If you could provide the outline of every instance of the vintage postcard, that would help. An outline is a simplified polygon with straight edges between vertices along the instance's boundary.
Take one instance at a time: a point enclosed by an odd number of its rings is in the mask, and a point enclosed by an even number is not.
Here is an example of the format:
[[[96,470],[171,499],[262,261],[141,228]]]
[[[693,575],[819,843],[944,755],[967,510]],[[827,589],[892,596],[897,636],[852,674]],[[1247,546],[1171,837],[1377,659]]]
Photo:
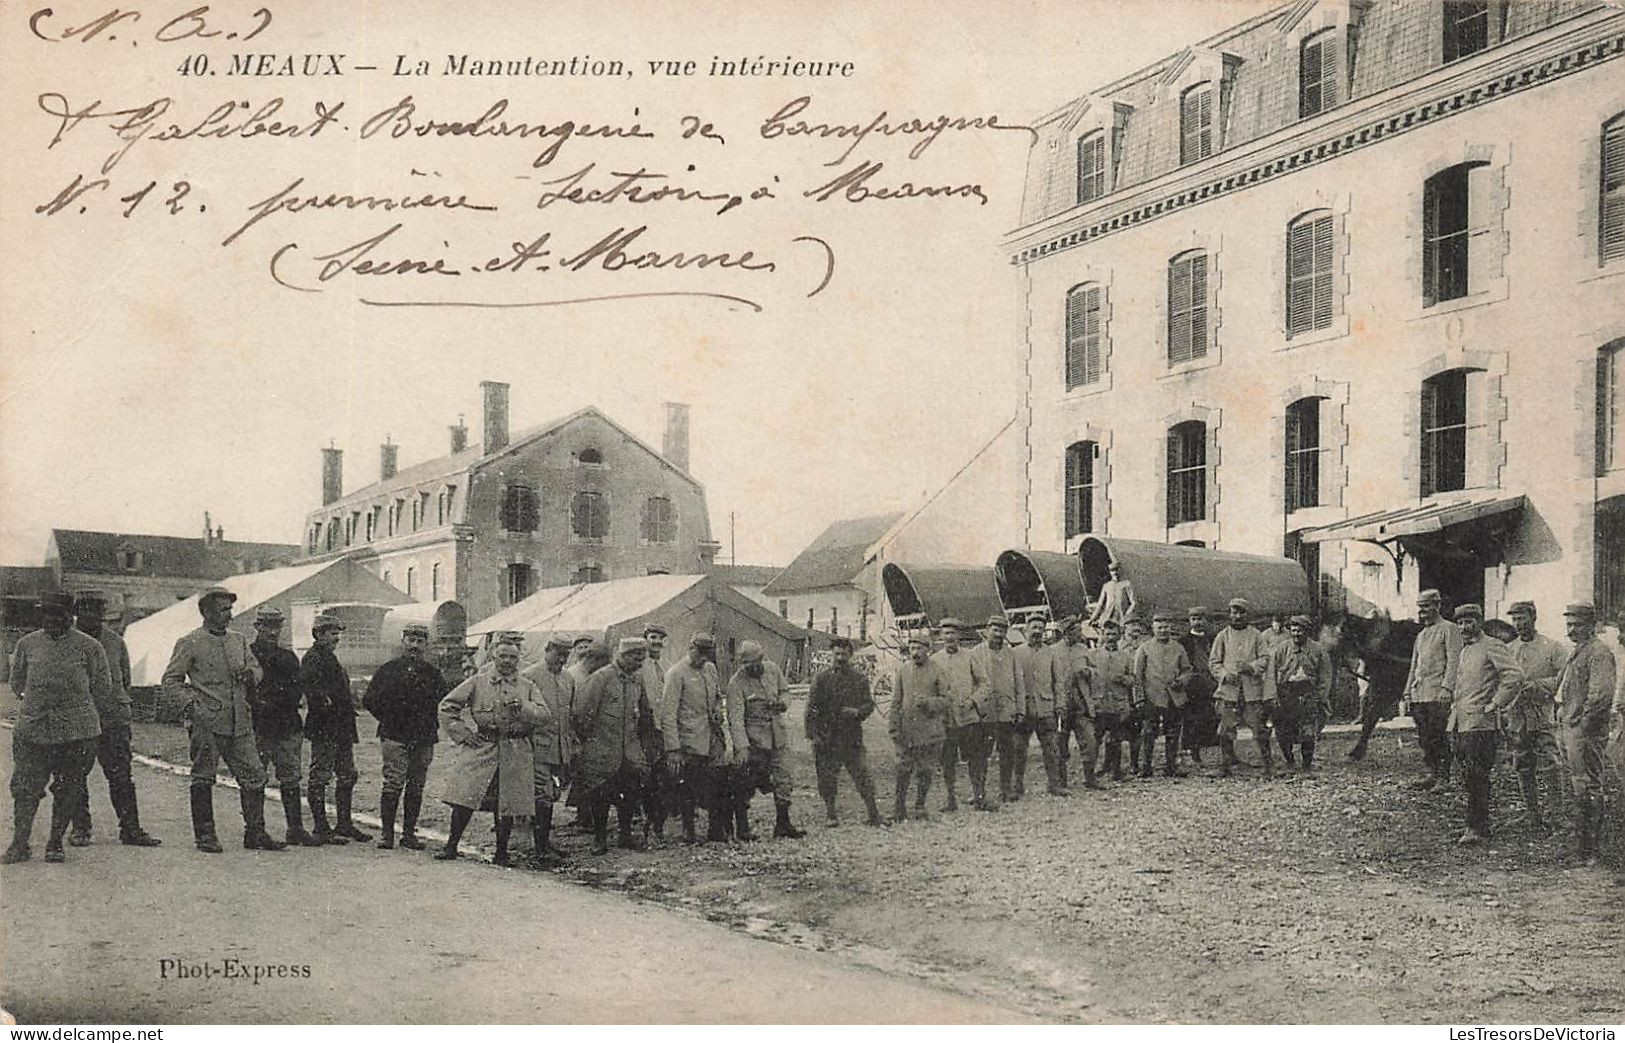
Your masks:
[[[313,3],[309,0],[32,0],[0,6],[0,595],[3,612],[0,1006],[21,1024],[913,1023],[1604,1025],[1620,1023],[1625,739],[1625,9],[1603,0],[937,0]]]

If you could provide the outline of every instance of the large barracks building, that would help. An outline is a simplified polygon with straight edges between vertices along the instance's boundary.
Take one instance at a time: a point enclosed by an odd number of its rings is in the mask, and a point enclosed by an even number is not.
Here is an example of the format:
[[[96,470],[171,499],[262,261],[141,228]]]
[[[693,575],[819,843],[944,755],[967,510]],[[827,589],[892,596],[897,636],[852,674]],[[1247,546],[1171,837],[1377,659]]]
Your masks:
[[[1531,598],[1553,617],[1564,602],[1593,600],[1612,616],[1625,610],[1625,68],[1625,11],[1598,3],[1299,0],[1231,28],[1119,81],[1098,86],[1045,116],[1029,161],[1021,224],[1005,242],[1025,301],[1027,545],[1070,548],[1095,533],[1298,558],[1326,607],[1406,612],[1420,588],[1439,587],[1450,602],[1482,602],[1491,615]]]

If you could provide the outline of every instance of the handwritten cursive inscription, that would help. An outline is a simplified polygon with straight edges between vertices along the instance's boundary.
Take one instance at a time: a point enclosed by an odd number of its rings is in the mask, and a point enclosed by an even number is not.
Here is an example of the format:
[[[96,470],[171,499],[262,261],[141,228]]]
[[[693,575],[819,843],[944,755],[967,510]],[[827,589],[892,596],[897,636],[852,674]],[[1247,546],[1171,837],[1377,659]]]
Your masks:
[[[645,130],[636,121],[628,125],[606,123],[596,124],[566,120],[556,124],[508,121],[501,118],[510,105],[506,98],[499,99],[473,120],[443,120],[419,117],[413,96],[408,95],[368,118],[361,126],[360,137],[364,140],[385,132],[391,137],[495,137],[536,138],[549,140],[549,144],[533,159],[532,168],[540,168],[552,162],[566,143],[575,138],[595,138],[652,139],[654,134]]]
[[[841,164],[871,135],[886,137],[900,135],[918,138],[908,152],[909,159],[917,159],[945,132],[975,129],[1025,131],[1035,143],[1038,134],[1033,127],[1002,123],[996,115],[973,117],[941,115],[931,119],[913,118],[890,123],[888,112],[883,111],[866,122],[848,124],[823,122],[811,123],[791,118],[798,116],[812,105],[812,97],[802,96],[791,101],[765,120],[759,128],[760,137],[769,140],[784,137],[806,137],[850,139],[850,143],[838,156],[823,165],[832,167]]]
[[[221,246],[228,246],[259,222],[276,213],[299,213],[312,210],[417,210],[422,209],[496,211],[498,207],[494,205],[470,202],[465,195],[426,194],[389,196],[366,193],[299,193],[305,179],[300,177],[276,193],[248,207],[251,216],[221,242]]]

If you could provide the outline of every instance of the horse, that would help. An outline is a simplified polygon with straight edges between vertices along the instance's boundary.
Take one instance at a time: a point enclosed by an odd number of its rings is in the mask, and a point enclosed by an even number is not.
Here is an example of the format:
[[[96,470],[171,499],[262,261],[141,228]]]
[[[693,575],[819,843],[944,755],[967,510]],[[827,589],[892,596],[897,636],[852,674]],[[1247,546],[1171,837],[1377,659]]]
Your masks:
[[[1339,638],[1335,651],[1344,661],[1357,660],[1365,669],[1354,673],[1367,683],[1360,714],[1361,733],[1347,757],[1357,761],[1363,759],[1371,736],[1380,721],[1396,714],[1403,693],[1416,640],[1422,628],[1418,622],[1410,620],[1392,620],[1386,613],[1380,612],[1370,618],[1349,614],[1341,621]]]

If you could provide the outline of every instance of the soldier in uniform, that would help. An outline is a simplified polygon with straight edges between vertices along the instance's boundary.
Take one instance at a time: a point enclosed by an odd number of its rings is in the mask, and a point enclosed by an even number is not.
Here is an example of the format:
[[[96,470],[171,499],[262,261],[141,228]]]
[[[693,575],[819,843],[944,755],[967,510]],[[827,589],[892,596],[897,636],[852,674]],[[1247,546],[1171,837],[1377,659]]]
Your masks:
[[[1536,632],[1536,609],[1532,601],[1518,601],[1507,609],[1516,633],[1510,647],[1523,675],[1523,685],[1516,703],[1505,714],[1504,724],[1513,746],[1525,811],[1516,823],[1543,829],[1546,823],[1541,792],[1544,781],[1547,801],[1559,800],[1562,757],[1556,737],[1555,694],[1567,653],[1558,643]]]
[[[897,771],[893,820],[901,822],[908,818],[907,797],[911,778],[918,777],[913,817],[927,819],[926,804],[933,769],[942,759],[942,748],[952,697],[952,688],[937,659],[932,656],[930,634],[920,629],[908,637],[908,658],[895,667],[891,679],[892,699],[888,719],[888,731],[897,750]]]
[[[11,657],[8,684],[21,701],[13,734],[13,770],[10,787],[14,805],[14,833],[0,863],[11,864],[31,859],[30,837],[35,814],[49,784],[54,799],[45,856],[47,862],[65,862],[63,841],[97,755],[97,742],[103,728],[96,707],[112,698],[112,682],[103,644],[72,627],[73,600],[68,594],[48,593],[37,603],[43,615],[43,628],[19,638]]]
[[[1133,707],[1124,723],[1124,729],[1128,738],[1129,752],[1129,771],[1138,778],[1140,773],[1141,737],[1145,719],[1149,711],[1136,692],[1133,701]],[[1130,656],[1131,670],[1134,655],[1142,644],[1150,638],[1146,623],[1140,616],[1131,616],[1123,625],[1121,648]]]
[[[873,782],[868,768],[863,736],[863,722],[875,709],[868,678],[852,666],[854,647],[850,638],[837,636],[830,641],[834,662],[830,667],[815,674],[811,683],[805,717],[806,734],[812,747],[818,787],[826,806],[828,826],[839,826],[836,802],[839,772],[845,768],[867,809],[869,826],[884,825],[878,810]]]
[[[789,686],[777,664],[766,661],[761,644],[747,639],[738,646],[740,665],[728,685],[728,702],[742,708],[747,745],[747,780],[735,809],[739,835],[743,838],[750,833],[748,820],[751,791],[773,794],[776,812],[774,838],[800,839],[806,834],[793,824],[790,817],[793,787],[788,758],[788,729],[784,718],[789,706]]]
[[[223,851],[215,832],[212,792],[218,762],[223,759],[238,782],[244,825],[244,848],[279,852],[287,845],[270,837],[264,829],[264,767],[255,742],[248,697],[263,675],[244,635],[228,630],[236,595],[221,586],[203,591],[197,602],[204,625],[178,639],[161,680],[166,693],[188,701],[190,711],[191,807],[196,847],[209,854]]]
[[[1228,603],[1229,624],[1213,638],[1209,656],[1209,667],[1217,682],[1216,699],[1218,705],[1221,754],[1221,776],[1228,777],[1239,760],[1235,747],[1239,723],[1244,716],[1259,748],[1261,761],[1267,775],[1272,773],[1267,719],[1272,705],[1264,702],[1264,675],[1270,648],[1264,635],[1249,623],[1251,604],[1244,598],[1233,598]]]
[[[1447,723],[1467,793],[1466,829],[1458,840],[1465,845],[1488,839],[1491,831],[1492,774],[1496,761],[1498,715],[1516,703],[1524,678],[1510,649],[1503,643],[1482,633],[1483,609],[1474,603],[1457,606],[1455,617],[1462,639],[1454,698]]]
[[[1056,744],[1056,700],[1052,684],[1050,660],[1055,653],[1045,642],[1046,626],[1035,619],[1027,625],[1027,644],[1014,650],[1022,676],[1022,684],[1026,699],[1021,720],[1013,726],[1014,773],[1009,800],[1019,800],[1024,796],[1027,761],[1031,736],[1037,734],[1048,790],[1051,795],[1058,794],[1059,784]]]
[[[1108,563],[1109,580],[1103,584],[1099,600],[1089,619],[1090,624],[1098,628],[1109,619],[1123,624],[1138,614],[1135,596],[1132,585],[1129,581],[1122,578],[1121,564],[1113,560]]]
[[[439,725],[454,745],[446,759],[444,800],[451,808],[450,828],[445,846],[434,857],[438,860],[458,859],[460,841],[476,810],[489,807],[495,815],[496,863],[509,864],[508,846],[514,819],[534,813],[534,754],[531,737],[536,726],[547,721],[551,713],[534,684],[519,674],[521,651],[516,643],[504,641],[493,647],[493,670],[480,671],[457,686],[439,703]]]
[[[666,671],[661,700],[661,732],[665,745],[668,772],[671,777],[683,823],[685,843],[696,843],[695,823],[696,807],[704,803],[708,812],[707,840],[725,841],[730,831],[733,809],[731,789],[734,752],[716,668],[709,658],[716,644],[709,634],[695,633],[685,656]]]
[[[643,635],[648,651],[641,673],[644,696],[639,715],[639,736],[645,752],[646,769],[646,787],[642,796],[645,842],[649,843],[651,834],[656,842],[663,841],[665,824],[676,803],[672,780],[667,770],[664,740],[660,727],[665,668],[660,658],[669,633],[666,628],[655,623],[645,625]]]
[[[1293,615],[1288,622],[1289,641],[1266,652],[1263,695],[1264,713],[1277,714],[1278,739],[1285,750],[1295,741],[1301,749],[1303,772],[1313,771],[1313,757],[1319,732],[1330,709],[1333,669],[1329,656],[1320,645],[1309,638],[1314,623],[1307,615]],[[1268,760],[1268,730],[1262,725],[1263,713],[1248,716],[1248,722],[1258,739],[1266,775],[1272,774]]]
[[[992,744],[998,755],[1000,799],[1007,802],[1012,799],[1015,770],[1018,758],[1016,752],[1017,730],[1026,724],[1026,672],[1015,648],[1007,642],[1008,625],[1001,614],[988,618],[986,642],[972,652],[973,666],[982,690],[978,702],[985,714],[990,708],[992,716]],[[1019,760],[1024,764],[1024,751]]]
[[[1448,741],[1447,724],[1450,705],[1455,695],[1457,673],[1462,643],[1460,630],[1441,617],[1441,598],[1438,590],[1424,590],[1417,596],[1417,619],[1423,628],[1416,638],[1403,695],[1408,700],[1429,775],[1413,784],[1417,789],[1432,789],[1450,782],[1451,748]]]
[[[1075,616],[1061,620],[1058,636],[1059,642],[1051,645],[1050,672],[1050,685],[1054,693],[1058,723],[1056,738],[1057,773],[1061,794],[1069,793],[1069,766],[1071,741],[1074,735],[1083,743],[1077,673],[1081,670],[1085,674],[1082,684],[1087,687],[1089,666],[1088,649],[1081,643],[1080,624]]]
[[[314,835],[324,843],[369,842],[371,838],[352,823],[353,792],[358,780],[352,748],[358,740],[355,706],[347,673],[334,652],[345,626],[339,618],[321,614],[312,624],[313,645],[301,660],[300,672],[307,708],[305,731],[311,747],[308,797],[311,810]],[[335,782],[336,823],[330,828],[326,809],[326,787],[330,781]]]
[[[129,690],[131,671],[129,654],[122,637],[110,627],[102,625],[107,603],[99,591],[83,591],[75,597],[77,628],[100,643],[107,657],[111,684],[105,701],[97,706],[102,732],[97,744],[97,757],[108,785],[109,797],[118,820],[121,843],[132,846],[158,846],[161,842],[141,828],[135,786],[131,770],[131,701]],[[89,805],[87,780],[69,837],[70,845],[83,846],[90,844],[92,825]]]
[[[1102,642],[1091,654],[1092,662],[1091,693],[1094,705],[1093,723],[1096,736],[1106,746],[1103,769],[1119,782],[1124,779],[1121,746],[1129,738],[1124,723],[1134,712],[1134,686],[1133,655],[1120,647],[1121,625],[1114,619],[1101,624]]]
[[[648,647],[640,636],[620,639],[613,663],[596,671],[576,699],[573,723],[581,742],[577,771],[579,782],[586,790],[583,805],[594,827],[594,855],[608,853],[608,819],[611,806],[617,811],[617,847],[632,850],[641,846],[633,835],[633,817],[645,783],[644,750],[638,734],[639,713],[644,703],[641,674]]]
[[[1178,765],[1186,685],[1192,672],[1184,647],[1173,640],[1174,614],[1160,611],[1153,618],[1153,637],[1141,645],[1135,654],[1134,665],[1136,696],[1147,708],[1143,723],[1140,775],[1145,778],[1151,776],[1156,738],[1160,731],[1164,739],[1164,776],[1172,778],[1183,775]]]
[[[946,790],[946,799],[941,811],[954,813],[958,808],[956,788],[958,762],[966,753],[964,746],[966,739],[960,728],[959,709],[962,702],[968,700],[974,685],[969,656],[961,647],[963,625],[957,618],[947,617],[939,623],[942,647],[931,656],[948,682],[951,696],[945,719],[940,763]],[[976,744],[977,736],[973,734],[968,738],[973,749]]]
[[[1597,861],[1604,810],[1603,758],[1615,690],[1616,662],[1596,633],[1596,609],[1590,604],[1571,604],[1565,610],[1566,632],[1574,647],[1566,659],[1559,683],[1560,723],[1574,801],[1575,828],[1578,835],[1576,859],[1589,866]]]
[[[534,803],[532,868],[543,868],[563,853],[550,842],[554,805],[560,797],[561,779],[572,756],[573,710],[577,694],[574,679],[564,667],[571,651],[571,643],[567,637],[555,633],[545,644],[541,663],[522,672],[522,676],[536,686],[542,703],[549,711],[548,719],[537,725],[532,734],[535,797]]]
[[[362,704],[378,723],[383,779],[380,801],[382,831],[377,847],[388,850],[395,846],[396,812],[404,806],[400,847],[416,851],[426,846],[416,833],[424,789],[438,738],[438,715],[440,703],[449,692],[442,671],[425,657],[430,629],[422,623],[408,623],[402,629],[402,654],[381,666],[370,679]]]
[[[1063,708],[1057,738],[1063,783],[1068,782],[1067,767],[1072,737],[1076,737],[1084,773],[1084,788],[1092,790],[1103,789],[1097,778],[1096,767],[1099,743],[1099,733],[1095,717],[1098,707],[1098,698],[1095,689],[1095,651],[1080,640],[1070,644],[1062,643],[1071,659],[1070,672],[1071,680]],[[1080,625],[1069,624],[1069,629],[1075,637]]]
[[[275,769],[287,826],[286,842],[291,845],[320,846],[324,843],[303,828],[301,794],[301,766],[304,741],[300,708],[302,693],[299,657],[279,643],[284,614],[274,606],[263,606],[256,612],[255,623],[256,637],[249,647],[261,669],[262,677],[255,687],[252,708],[255,739],[264,767]]]
[[[1182,728],[1182,744],[1195,765],[1202,765],[1202,748],[1218,744],[1218,718],[1214,703],[1214,694],[1218,686],[1210,667],[1210,654],[1213,638],[1208,629],[1208,609],[1204,606],[1191,606],[1187,612],[1187,631],[1180,639],[1191,665],[1192,675],[1186,687],[1187,700]]]

